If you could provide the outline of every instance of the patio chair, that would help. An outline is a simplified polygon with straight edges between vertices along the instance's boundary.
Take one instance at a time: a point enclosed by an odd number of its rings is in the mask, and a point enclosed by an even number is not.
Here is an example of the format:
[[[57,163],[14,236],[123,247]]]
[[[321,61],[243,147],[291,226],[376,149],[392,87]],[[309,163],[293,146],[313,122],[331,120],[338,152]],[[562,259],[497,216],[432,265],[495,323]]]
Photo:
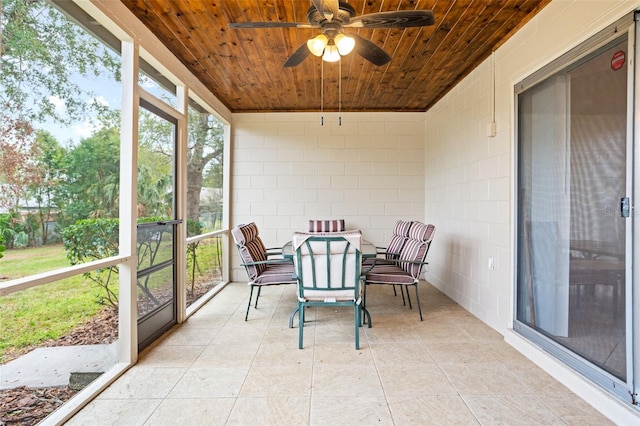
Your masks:
[[[309,306],[323,307],[334,307],[341,306],[354,307],[355,348],[359,350],[359,328],[362,322],[361,317],[363,311],[369,320],[369,328],[371,323],[368,312],[364,311],[361,302],[361,291],[362,291],[360,270],[361,264],[361,235],[360,231],[342,233],[338,236],[314,236],[307,233],[294,233],[293,241],[295,270],[298,282],[299,344],[299,349],[303,349],[303,339],[305,308]]]
[[[341,232],[345,231],[345,222],[343,218],[338,220],[309,220],[309,227],[308,232],[320,232],[324,233],[329,232]]]
[[[411,221],[398,220],[393,229],[391,239],[386,247],[376,246],[376,258],[371,258],[363,260],[363,266],[369,269],[375,264],[389,263],[383,261],[388,260],[392,262],[399,258],[401,252],[408,238],[409,230],[413,222]],[[404,293],[401,286],[402,297],[403,299],[403,304],[406,304]],[[396,290],[396,286],[393,285],[394,296],[397,296]]]
[[[241,258],[249,279],[248,283],[250,287],[250,295],[245,316],[245,321],[247,321],[253,295],[254,287],[258,287],[254,308],[257,309],[258,301],[263,286],[279,285],[284,284],[295,284],[294,271],[292,259],[286,259],[282,257],[281,249],[271,248],[265,248],[264,244],[258,234],[258,229],[256,223],[252,223],[245,225],[240,225],[232,229],[231,233],[237,246]]]
[[[380,262],[376,261],[371,270],[367,272],[365,279],[364,299],[366,302],[366,287],[371,284],[394,285],[399,285],[407,289],[407,298],[410,308],[412,308],[408,287],[415,286],[416,302],[418,306],[421,321],[423,320],[418,293],[418,286],[420,274],[424,265],[428,264],[425,260],[435,232],[435,226],[430,224],[428,225],[415,221],[412,222],[409,230],[407,239],[397,259],[384,259]]]

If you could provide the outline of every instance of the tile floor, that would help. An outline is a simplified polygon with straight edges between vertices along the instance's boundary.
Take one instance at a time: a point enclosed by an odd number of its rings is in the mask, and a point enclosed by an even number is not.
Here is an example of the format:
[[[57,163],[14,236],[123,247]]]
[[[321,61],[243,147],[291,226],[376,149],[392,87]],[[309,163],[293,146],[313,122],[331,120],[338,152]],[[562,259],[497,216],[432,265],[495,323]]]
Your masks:
[[[297,349],[297,316],[293,330],[288,328],[288,318],[295,305],[295,286],[279,286],[264,289],[257,311],[252,308],[247,323],[243,319],[249,291],[245,283],[232,283],[184,323],[178,326],[142,355],[139,362],[69,421],[68,425],[355,425],[565,425],[602,425],[611,423],[593,408],[505,343],[502,337],[424,281],[419,288],[425,321],[420,322],[416,306],[412,311],[386,286],[368,287],[368,306],[373,318],[373,328],[361,328],[361,348],[355,351],[352,309],[310,308],[307,312],[303,350]]]

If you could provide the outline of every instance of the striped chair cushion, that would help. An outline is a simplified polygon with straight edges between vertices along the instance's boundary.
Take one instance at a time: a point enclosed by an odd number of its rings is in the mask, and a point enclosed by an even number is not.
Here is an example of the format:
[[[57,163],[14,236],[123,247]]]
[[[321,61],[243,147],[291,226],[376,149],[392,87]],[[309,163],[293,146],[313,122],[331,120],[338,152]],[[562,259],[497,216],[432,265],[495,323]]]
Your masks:
[[[416,240],[425,242],[430,243],[433,238],[435,226],[431,224],[427,225],[423,223],[419,222],[413,222],[407,234],[409,238]]]
[[[400,255],[400,260],[399,267],[413,278],[418,278],[418,275],[421,269],[421,265],[412,263],[412,261],[416,261],[420,262],[424,260],[427,251],[428,245],[426,242],[412,239],[408,239]]]
[[[391,240],[386,249],[385,258],[390,260],[397,259],[403,248],[407,240],[412,223],[411,221],[406,221],[398,220],[392,232]]]
[[[292,277],[294,277],[294,267],[292,262],[288,262],[286,263],[270,264],[265,267],[258,277],[252,279],[253,285],[267,285],[277,283],[295,283],[298,281]]]
[[[339,220],[309,220],[309,232],[341,232],[345,231],[345,222],[343,218]]]
[[[381,264],[376,264],[366,275],[366,282],[369,283],[392,284],[399,284],[410,285],[415,283],[416,279],[408,274],[405,270],[394,264],[386,263]]]
[[[258,229],[254,222],[247,225],[240,225],[237,227],[232,229],[231,233],[237,245],[243,263],[263,261],[267,260],[266,249],[262,241],[258,235]],[[265,270],[266,265],[256,265],[248,266],[247,270],[249,277],[252,281]]]

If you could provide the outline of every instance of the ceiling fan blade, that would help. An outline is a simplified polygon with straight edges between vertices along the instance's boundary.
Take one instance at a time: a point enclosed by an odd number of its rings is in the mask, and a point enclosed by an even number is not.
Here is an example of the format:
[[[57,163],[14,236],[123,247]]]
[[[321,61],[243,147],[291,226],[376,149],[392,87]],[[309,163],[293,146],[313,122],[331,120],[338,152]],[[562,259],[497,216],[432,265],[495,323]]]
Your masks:
[[[327,21],[331,22],[333,18],[338,16],[339,10],[339,0],[313,0],[313,5],[317,11],[323,14],[327,20]]]
[[[344,27],[374,29],[401,28],[428,26],[435,24],[433,12],[429,10],[407,10],[405,11],[391,11],[368,14],[353,18],[349,23],[344,25]]]
[[[349,34],[357,40],[354,49],[357,54],[377,66],[383,65],[391,61],[391,56],[371,41],[357,34]]]
[[[306,43],[303,43],[286,61],[283,66],[286,67],[293,67],[299,65],[310,53]]]
[[[230,23],[228,27],[232,29],[261,28],[320,28],[320,25],[314,25],[307,23],[280,22],[279,22],[242,22],[238,23]]]

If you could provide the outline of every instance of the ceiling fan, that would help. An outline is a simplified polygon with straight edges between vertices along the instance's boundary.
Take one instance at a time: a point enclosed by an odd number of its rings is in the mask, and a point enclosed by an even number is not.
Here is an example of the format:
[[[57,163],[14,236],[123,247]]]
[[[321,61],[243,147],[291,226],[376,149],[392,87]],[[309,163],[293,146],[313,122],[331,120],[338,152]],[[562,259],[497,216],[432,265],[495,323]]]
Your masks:
[[[356,53],[368,61],[378,66],[384,65],[391,60],[391,56],[371,41],[355,33],[347,35],[342,32],[343,28],[384,29],[398,29],[412,27],[419,27],[433,25],[435,21],[431,10],[407,10],[372,13],[356,17],[355,8],[345,1],[333,0],[312,0],[312,4],[307,13],[307,23],[281,22],[255,22],[233,23],[229,24],[230,28],[238,29],[247,28],[317,28],[322,29],[322,33],[303,44],[284,62],[284,67],[293,67],[298,65],[311,53],[317,56],[321,56],[326,62],[335,62],[355,49]]]

